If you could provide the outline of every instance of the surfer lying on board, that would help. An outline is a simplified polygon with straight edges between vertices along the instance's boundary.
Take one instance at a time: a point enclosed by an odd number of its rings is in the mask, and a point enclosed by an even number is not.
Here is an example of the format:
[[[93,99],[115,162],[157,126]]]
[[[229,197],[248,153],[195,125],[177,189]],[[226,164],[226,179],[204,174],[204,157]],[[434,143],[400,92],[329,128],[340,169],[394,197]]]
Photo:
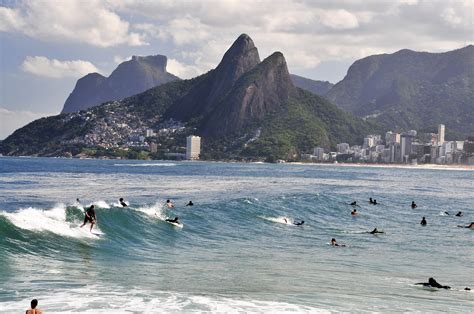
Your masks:
[[[433,277],[429,278],[429,279],[427,283],[415,283],[415,285],[422,285],[426,287],[430,287],[444,289],[452,289],[448,286],[444,286],[438,283]]]
[[[371,231],[367,233],[374,234],[382,234],[385,232],[381,231],[380,231],[376,228],[375,228]]]
[[[350,203],[350,205],[355,206],[357,206],[357,202],[356,201],[352,201],[354,202]]]
[[[467,226],[458,225],[458,227],[465,228],[467,228],[474,229],[474,222],[472,222]]]
[[[301,222],[294,222],[294,226],[295,225],[299,226],[304,224],[304,221],[299,221]]]
[[[332,246],[340,247],[344,247],[347,245],[343,244],[338,244],[335,238],[332,238],[331,243]]]
[[[174,204],[168,199],[166,202],[166,206],[169,208],[174,208]]]
[[[94,225],[97,221],[96,215],[95,214],[94,205],[92,205],[85,211],[85,215],[83,225],[80,226],[80,229],[81,228],[86,225],[86,224],[88,221],[91,225],[90,230],[92,233],[92,229]]]
[[[193,206],[194,205],[192,201],[190,201],[184,206]]]
[[[166,219],[167,222],[179,224],[180,222],[178,217],[173,218],[175,219]]]

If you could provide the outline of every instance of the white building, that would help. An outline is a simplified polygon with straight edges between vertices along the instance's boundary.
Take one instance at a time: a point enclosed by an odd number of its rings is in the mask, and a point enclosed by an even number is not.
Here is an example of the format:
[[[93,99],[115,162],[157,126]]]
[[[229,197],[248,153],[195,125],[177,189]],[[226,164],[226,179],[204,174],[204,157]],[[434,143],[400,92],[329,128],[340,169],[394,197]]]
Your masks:
[[[189,160],[196,160],[200,158],[200,154],[201,138],[198,136],[194,136],[192,135],[187,137],[186,154],[186,159]]]
[[[343,154],[345,154],[349,152],[349,149],[350,147],[348,143],[340,143],[338,144],[337,145],[337,152]]]
[[[318,159],[316,160],[320,160],[320,161],[324,159],[324,148],[320,147],[316,147],[314,150],[314,151],[313,155]]]
[[[147,129],[146,132],[146,137],[153,137],[155,134],[153,130],[151,129]]]
[[[393,132],[391,131],[387,131],[385,135],[385,141],[387,145],[391,144],[392,143],[400,143],[400,133]]]
[[[439,124],[438,127],[438,144],[441,145],[444,143],[445,139],[445,125],[443,124]]]
[[[363,148],[369,148],[374,146],[375,144],[374,138],[370,136],[365,138],[364,137],[364,141]]]

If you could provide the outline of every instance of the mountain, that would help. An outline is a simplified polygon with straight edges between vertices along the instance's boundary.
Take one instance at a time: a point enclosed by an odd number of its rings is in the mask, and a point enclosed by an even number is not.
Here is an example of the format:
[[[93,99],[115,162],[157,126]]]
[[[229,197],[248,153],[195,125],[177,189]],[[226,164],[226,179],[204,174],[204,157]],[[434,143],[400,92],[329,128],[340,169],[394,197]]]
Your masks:
[[[327,81],[322,81],[314,80],[296,75],[292,74],[290,75],[294,85],[300,88],[320,96],[325,96],[328,92],[328,91],[335,85]]]
[[[96,73],[90,73],[78,80],[74,89],[65,102],[62,113],[76,112],[82,110],[98,105],[107,101],[117,100],[140,93],[150,88],[180,79],[166,71],[167,61],[167,57],[162,55],[154,56],[133,56],[131,60],[121,63],[111,74],[108,78]]]
[[[466,134],[474,134],[474,46],[470,45],[461,49],[442,53],[417,52],[405,49],[392,54],[386,54],[370,56],[357,61],[350,67],[344,79],[338,83],[327,93],[326,97],[334,102],[340,107],[357,115],[377,122],[387,129],[399,130],[406,129],[430,129],[434,126],[441,123],[445,124],[446,128]]]
[[[372,125],[343,111],[325,99],[294,86],[283,54],[276,52],[261,61],[251,38],[243,33],[233,44],[226,53],[217,67],[205,74],[189,80],[171,82],[119,101],[110,102],[82,111],[37,120],[16,131],[0,144],[0,152],[7,155],[71,156],[75,155],[127,157],[148,156],[155,158],[163,158],[167,152],[181,152],[187,135],[193,134],[203,136],[202,159],[244,158],[253,160],[294,159],[302,153],[309,152],[316,146],[334,147],[337,142],[360,143],[365,135],[374,130]],[[144,136],[147,129],[153,129],[158,133],[147,140],[159,144],[159,152],[152,154],[143,151],[139,136]]]

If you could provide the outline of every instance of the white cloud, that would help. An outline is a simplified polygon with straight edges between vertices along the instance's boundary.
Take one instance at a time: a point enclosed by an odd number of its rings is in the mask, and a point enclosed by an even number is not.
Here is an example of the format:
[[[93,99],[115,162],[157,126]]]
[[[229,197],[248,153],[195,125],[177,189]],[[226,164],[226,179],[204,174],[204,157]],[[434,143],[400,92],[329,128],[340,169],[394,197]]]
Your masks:
[[[90,62],[82,60],[62,61],[55,59],[51,59],[41,56],[28,56],[21,65],[21,69],[25,72],[40,76],[51,78],[62,78],[69,77],[78,78],[92,72],[98,72],[98,69]]]
[[[179,77],[179,78],[186,79],[192,78],[201,74],[202,74],[202,70],[196,66],[188,65],[182,63],[175,59],[170,58],[167,62],[167,72],[171,73]]]
[[[319,14],[320,16],[321,23],[327,27],[340,30],[357,28],[359,26],[359,22],[355,14],[351,13],[346,10],[339,9],[339,10],[324,11]]]
[[[47,116],[54,115],[49,113],[39,113],[28,111],[14,111],[4,108],[0,107],[0,139],[4,139],[11,134],[17,129],[39,118]]]
[[[120,64],[126,61],[131,60],[132,56],[125,57],[119,56],[121,55],[117,55],[115,56],[114,57],[114,63],[119,64]]]
[[[23,1],[17,8],[0,7],[0,31],[13,32],[18,32],[34,38],[47,41],[85,43],[96,46],[107,47],[122,44],[135,46],[147,44],[140,33],[130,32],[130,26],[129,22],[122,20],[119,15],[107,8],[106,3],[98,0],[89,0],[85,1],[75,0],[62,1],[48,0]]]

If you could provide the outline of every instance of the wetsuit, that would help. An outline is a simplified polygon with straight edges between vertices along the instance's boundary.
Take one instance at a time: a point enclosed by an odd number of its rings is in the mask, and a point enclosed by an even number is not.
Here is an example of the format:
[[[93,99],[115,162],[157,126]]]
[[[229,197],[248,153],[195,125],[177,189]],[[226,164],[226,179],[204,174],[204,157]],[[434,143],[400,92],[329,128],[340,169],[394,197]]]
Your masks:
[[[122,207],[127,207],[127,204],[125,202],[121,201],[120,203]]]
[[[88,222],[92,223],[96,218],[95,213],[95,211],[92,206],[90,208],[86,210],[84,220],[84,225],[87,221]]]
[[[445,286],[441,285],[433,278],[429,278],[429,281],[426,283],[416,283],[416,285],[422,285],[426,287],[431,287],[443,289],[452,289],[449,286]]]

